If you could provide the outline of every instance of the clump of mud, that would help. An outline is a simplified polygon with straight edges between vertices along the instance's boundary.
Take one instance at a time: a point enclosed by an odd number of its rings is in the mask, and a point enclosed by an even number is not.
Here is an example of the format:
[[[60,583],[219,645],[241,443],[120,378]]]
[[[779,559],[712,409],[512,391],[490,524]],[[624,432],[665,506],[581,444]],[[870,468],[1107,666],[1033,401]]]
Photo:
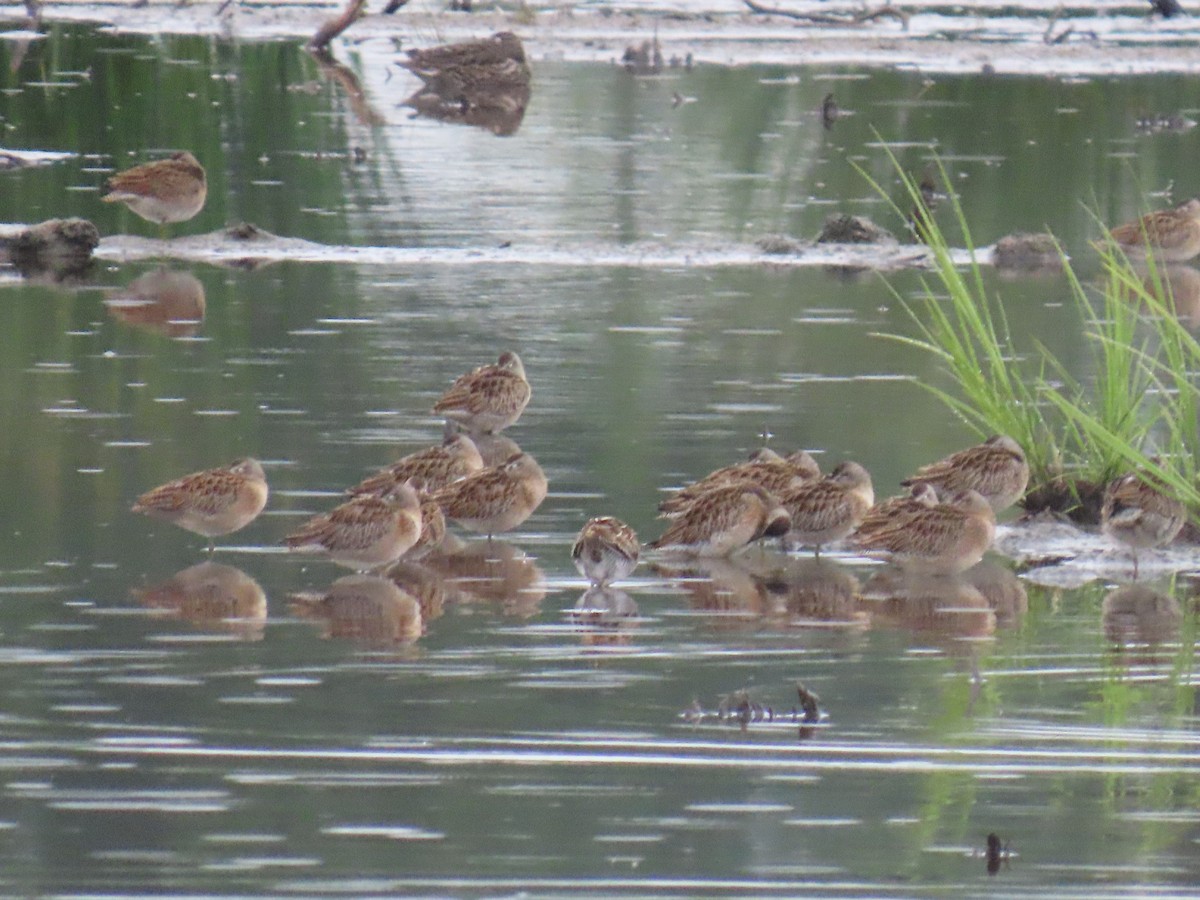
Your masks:
[[[91,266],[93,252],[100,242],[100,233],[92,222],[80,218],[46,220],[0,240],[0,258],[5,257],[25,278],[46,277],[54,281],[64,281],[84,276]]]
[[[1018,232],[1004,237],[996,242],[993,252],[993,263],[998,268],[1003,269],[1027,271],[1062,270],[1062,258],[1058,244],[1051,235],[1043,233],[1028,233]]]
[[[1027,493],[1021,504],[1027,517],[1031,517],[1046,513],[1064,516],[1076,524],[1094,526],[1099,524],[1105,485],[1083,479],[1069,479],[1060,477],[1037,487]]]
[[[762,236],[755,240],[755,246],[764,253],[770,255],[792,255],[801,253],[806,247],[806,243],[786,235],[776,234]]]
[[[816,239],[817,243],[896,245],[898,242],[894,235],[886,229],[876,224],[867,217],[845,214],[837,214],[827,217],[821,232]]]

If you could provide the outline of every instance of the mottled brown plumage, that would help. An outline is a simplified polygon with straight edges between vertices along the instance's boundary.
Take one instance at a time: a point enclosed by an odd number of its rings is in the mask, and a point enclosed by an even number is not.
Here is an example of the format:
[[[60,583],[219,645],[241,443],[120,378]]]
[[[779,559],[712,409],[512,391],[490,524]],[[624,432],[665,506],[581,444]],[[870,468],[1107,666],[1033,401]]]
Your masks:
[[[1133,553],[1135,578],[1137,574],[1138,550],[1167,544],[1177,536],[1186,519],[1186,510],[1181,501],[1167,495],[1161,481],[1148,473],[1129,473],[1111,482],[1106,489],[1101,514],[1102,531],[1114,539],[1130,547]]]
[[[111,176],[108,183],[111,192],[101,198],[104,202],[122,202],[139,217],[160,225],[190,220],[202,209],[206,199],[207,187],[205,170],[190,152],[182,151],[163,159],[139,165]]]
[[[594,585],[604,587],[631,574],[639,563],[640,547],[636,532],[627,524],[619,519],[605,516],[592,518],[582,528],[572,548],[571,555],[576,569]]]
[[[531,391],[522,362],[516,353],[510,351],[501,354],[497,363],[483,366],[459,377],[434,406],[432,411],[461,424],[470,431],[489,433],[501,430],[515,423],[530,400]]]
[[[1172,209],[1152,212],[1134,221],[1117,226],[1110,231],[1111,239],[1132,259],[1144,259],[1148,247],[1159,262],[1179,262],[1188,260],[1200,253],[1200,199],[1193,198]]]
[[[417,73],[433,73],[453,68],[466,67],[495,66],[510,62],[525,66],[527,59],[520,37],[510,32],[498,32],[487,38],[437,46],[429,48],[414,48],[406,51],[408,59],[400,62],[401,66]]]
[[[490,536],[512,530],[524,522],[544,500],[548,487],[545,474],[532,456],[522,452],[511,457],[501,465],[483,469],[434,493],[432,499],[440,505],[446,517],[470,531]]]
[[[787,531],[790,521],[773,496],[757,485],[735,484],[717,486],[699,496],[671,522],[663,535],[649,545],[655,549],[692,556],[713,557],[726,556],[764,536],[780,536]]]
[[[979,562],[991,544],[994,537],[996,523],[994,510],[985,498],[973,489],[954,495],[949,501],[910,511],[908,515],[886,521],[880,520],[862,524],[855,536],[855,542],[865,550],[887,552],[904,568],[928,573],[947,574],[962,572]]]
[[[212,538],[235,532],[252,522],[264,508],[268,497],[268,485],[261,465],[256,459],[244,458],[224,467],[193,473],[155,488],[139,497],[131,511],[167,521],[208,538],[210,553],[212,549]]]
[[[422,492],[431,493],[484,467],[484,463],[474,442],[467,434],[449,434],[443,444],[418,451],[403,457],[383,470],[367,478],[347,492],[352,495],[385,493],[396,485],[413,479],[420,483]]]
[[[922,483],[930,485],[941,495],[946,496],[968,490],[975,490],[987,500],[996,512],[1002,511],[1023,496],[1029,480],[1029,467],[1022,449],[1012,438],[1002,435],[994,435],[981,444],[961,450],[918,470],[916,474],[901,483],[907,488]]]
[[[888,527],[906,520],[909,516],[939,503],[937,491],[930,485],[923,483],[914,484],[909,493],[887,498],[871,507],[858,527],[858,531],[872,531],[881,527]]]
[[[360,571],[372,570],[394,562],[417,543],[422,533],[421,505],[417,494],[409,484],[401,484],[382,496],[368,494],[356,496],[327,513],[315,516],[283,540],[294,551],[322,553],[336,563]]]
[[[750,459],[717,469],[701,479],[681,489],[660,503],[659,510],[664,517],[676,516],[697,497],[718,485],[755,484],[772,494],[779,494],[792,487],[820,477],[819,467],[806,451],[798,451],[784,458],[768,448],[762,448],[751,455]]]
[[[821,546],[843,539],[853,531],[874,503],[874,494],[870,475],[862,466],[854,462],[847,461],[838,465],[830,474],[819,480],[807,482],[780,494],[779,501],[791,518],[791,528],[783,541],[788,549],[807,546],[814,547],[818,557]]]

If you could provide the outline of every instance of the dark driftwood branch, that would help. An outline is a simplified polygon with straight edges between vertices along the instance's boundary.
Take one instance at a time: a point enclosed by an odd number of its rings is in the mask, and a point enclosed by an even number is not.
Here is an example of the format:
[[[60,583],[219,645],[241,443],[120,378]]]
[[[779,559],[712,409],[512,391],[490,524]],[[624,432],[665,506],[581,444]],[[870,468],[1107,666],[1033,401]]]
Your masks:
[[[909,18],[908,14],[889,5],[867,10],[848,16],[814,13],[805,13],[774,7],[767,7],[753,0],[742,0],[753,13],[768,15],[776,15],[811,22],[816,24],[845,25],[861,24],[883,18],[893,18],[900,22],[907,30]]]
[[[346,7],[340,15],[324,23],[317,31],[307,45],[308,50],[319,51],[326,49],[331,41],[343,32],[362,15],[366,0],[348,0]]]
[[[307,49],[318,65],[323,76],[332,81],[345,92],[350,103],[352,111],[358,121],[362,124],[370,126],[385,124],[386,119],[371,106],[356,74],[346,66],[336,61],[327,49],[313,49],[310,45]]]

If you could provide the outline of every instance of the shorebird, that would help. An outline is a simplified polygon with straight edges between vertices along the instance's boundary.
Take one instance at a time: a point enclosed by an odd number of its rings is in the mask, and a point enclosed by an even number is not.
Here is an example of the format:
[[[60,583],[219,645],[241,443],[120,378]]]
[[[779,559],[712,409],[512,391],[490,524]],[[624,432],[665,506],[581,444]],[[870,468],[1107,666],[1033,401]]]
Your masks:
[[[441,45],[430,48],[414,48],[407,51],[408,59],[397,64],[418,74],[430,74],[461,67],[499,66],[511,62],[526,66],[527,59],[520,37],[508,31],[496,33],[484,39]]]
[[[446,517],[470,531],[489,536],[513,530],[525,521],[544,500],[548,487],[546,476],[534,458],[520,451],[500,465],[483,469],[434,493],[431,498],[440,505]]]
[[[214,549],[213,538],[240,530],[254,520],[265,507],[268,496],[268,487],[261,464],[253,458],[244,458],[224,467],[211,469],[190,474],[152,489],[138,498],[130,510],[170,522],[192,532],[207,537],[210,556]]]
[[[404,483],[379,496],[367,494],[356,496],[327,513],[315,516],[283,540],[291,550],[323,554],[338,564],[361,572],[379,568],[397,560],[417,543],[422,533],[421,503],[411,484]]]
[[[403,555],[405,559],[414,561],[440,549],[446,536],[447,527],[445,517],[441,507],[433,498],[431,493],[419,492],[421,520],[421,533],[416,543]]]
[[[901,482],[902,486],[911,487],[922,483],[930,485],[941,495],[946,496],[968,490],[975,490],[987,500],[996,512],[1004,510],[1023,496],[1029,480],[1029,467],[1021,447],[1010,437],[1003,435],[993,435],[983,443],[954,453],[938,461],[921,468],[911,477]]]
[[[497,363],[479,367],[459,377],[435,404],[432,411],[464,426],[470,431],[490,433],[502,430],[516,422],[530,400],[531,390],[522,362],[516,353],[507,351],[500,355]]]
[[[870,507],[858,529],[872,529],[881,525],[905,520],[910,515],[937,504],[939,500],[936,490],[927,483],[921,482],[912,486],[908,494],[890,497]]]
[[[638,538],[634,530],[621,520],[606,516],[592,518],[582,528],[572,548],[571,555],[576,569],[595,586],[602,588],[631,574],[638,564],[640,549]]]
[[[207,190],[206,175],[203,167],[190,152],[183,151],[172,154],[167,158],[139,165],[113,175],[107,180],[111,192],[100,198],[106,202],[121,202],[141,218],[160,225],[185,221],[197,215],[205,204]]]
[[[1148,249],[1159,262],[1180,262],[1188,260],[1200,253],[1200,198],[1193,198],[1171,209],[1152,212],[1134,221],[1117,226],[1109,232],[1111,239],[1131,260],[1144,260]]]
[[[1101,514],[1101,527],[1103,532],[1131,549],[1133,556],[1135,580],[1138,572],[1138,550],[1168,544],[1179,533],[1186,519],[1186,511],[1182,502],[1167,495],[1160,481],[1148,473],[1129,473],[1112,481],[1106,489]]]
[[[791,518],[791,528],[783,539],[786,549],[812,545],[818,558],[821,546],[844,538],[852,532],[873,504],[874,494],[870,474],[858,463],[847,461],[839,464],[830,474],[819,480],[808,482],[782,493],[778,499]]]
[[[442,444],[424,449],[407,455],[375,474],[365,479],[347,492],[352,495],[369,494],[379,494],[411,479],[419,480],[423,492],[431,493],[484,467],[484,462],[474,441],[465,433],[448,433]]]
[[[791,487],[820,477],[819,467],[806,451],[798,451],[784,458],[768,448],[763,448],[754,452],[748,460],[720,468],[664,499],[659,505],[659,510],[663,517],[671,517],[679,514],[697,497],[718,485],[745,484],[755,484],[772,494],[778,494]]]
[[[784,535],[790,526],[790,520],[775,498],[756,485],[734,484],[717,486],[698,497],[672,521],[662,536],[650,544],[651,548],[692,556],[713,557],[726,556],[762,537]]]
[[[880,518],[862,524],[853,540],[864,550],[888,552],[904,569],[932,574],[955,574],[970,568],[980,561],[994,539],[996,523],[995,513],[988,501],[975,490],[967,490],[954,495],[946,502],[911,509],[907,514],[886,519]]]

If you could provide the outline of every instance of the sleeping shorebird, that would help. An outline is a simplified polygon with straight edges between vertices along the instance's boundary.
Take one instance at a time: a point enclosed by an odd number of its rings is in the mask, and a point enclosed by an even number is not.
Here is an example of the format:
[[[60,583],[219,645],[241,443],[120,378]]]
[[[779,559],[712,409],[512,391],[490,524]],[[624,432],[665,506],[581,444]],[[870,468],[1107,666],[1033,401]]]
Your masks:
[[[228,466],[193,473],[155,488],[139,497],[131,511],[167,521],[209,539],[208,548],[210,556],[214,549],[213,538],[237,531],[252,522],[265,507],[268,496],[268,487],[261,464],[253,458],[244,458]]]
[[[880,524],[902,521],[913,513],[937,504],[939,500],[936,490],[928,484],[921,482],[912,486],[908,494],[890,497],[870,507],[858,529],[874,528]]]
[[[404,483],[379,496],[369,494],[356,496],[327,513],[315,516],[283,540],[292,551],[321,553],[337,564],[362,572],[379,568],[395,561],[416,545],[422,534],[421,504],[418,495],[410,484]]]
[[[465,433],[452,433],[447,435],[442,444],[424,449],[407,455],[375,474],[365,479],[347,492],[352,495],[367,494],[379,494],[411,479],[419,481],[423,492],[431,493],[484,467],[483,461],[475,442]]]
[[[778,499],[791,518],[791,529],[783,539],[786,549],[812,545],[818,558],[821,546],[843,539],[852,532],[873,504],[874,494],[870,474],[856,462],[847,461],[838,465],[830,474],[819,480],[805,483],[781,494]]]
[[[952,574],[964,571],[979,562],[992,543],[996,525],[995,513],[988,501],[975,490],[967,490],[954,495],[946,502],[909,508],[908,512],[887,519],[880,517],[863,522],[853,540],[864,550],[886,552],[905,569],[930,574]]]
[[[1103,533],[1132,548],[1135,580],[1138,572],[1138,550],[1167,544],[1177,536],[1186,519],[1186,510],[1182,502],[1164,494],[1165,487],[1155,478],[1147,473],[1129,473],[1111,482],[1106,488],[1101,515],[1101,525]]]
[[[719,485],[744,484],[755,484],[772,494],[777,494],[800,483],[820,477],[820,470],[813,458],[805,451],[798,451],[784,458],[768,448],[763,448],[754,452],[748,460],[720,468],[699,480],[677,491],[660,503],[659,510],[663,517],[671,517],[678,514],[698,496]]]
[[[945,496],[968,490],[977,490],[992,506],[994,511],[1000,512],[1023,496],[1029,480],[1029,467],[1022,449],[1013,438],[1002,435],[994,435],[981,444],[954,453],[938,461],[923,467],[900,484],[910,488],[922,483],[930,485],[941,495]]]
[[[1160,262],[1180,262],[1188,260],[1200,253],[1200,198],[1193,198],[1172,209],[1156,211],[1143,216],[1137,220],[1117,226],[1109,232],[1111,239],[1132,260],[1144,260],[1148,250]]]
[[[651,548],[684,555],[708,557],[726,556],[754,541],[763,537],[784,535],[790,525],[790,520],[775,498],[756,485],[733,484],[717,486],[698,497],[672,521],[662,536],[650,544]]]
[[[459,377],[434,405],[432,411],[464,426],[468,431],[490,433],[502,430],[515,423],[529,402],[532,392],[522,363],[517,353],[506,351],[500,355],[497,363],[481,366]]]
[[[488,537],[515,529],[527,519],[544,500],[548,489],[547,477],[534,458],[520,451],[500,465],[483,469],[434,493],[431,498],[441,506],[445,516],[468,530]]]
[[[205,170],[190,152],[182,151],[163,159],[139,165],[113,175],[107,180],[111,192],[100,198],[106,202],[121,202],[142,219],[161,225],[189,220],[199,213],[206,200],[207,187]]]
[[[414,48],[407,51],[408,59],[398,64],[418,74],[432,74],[463,67],[477,67],[500,66],[512,62],[526,67],[527,59],[520,37],[508,31],[495,33],[488,38],[426,48]]]
[[[640,553],[640,547],[637,535],[631,527],[619,519],[605,516],[590,519],[582,528],[572,548],[571,556],[577,570],[595,586],[602,588],[631,574],[637,566]]]

